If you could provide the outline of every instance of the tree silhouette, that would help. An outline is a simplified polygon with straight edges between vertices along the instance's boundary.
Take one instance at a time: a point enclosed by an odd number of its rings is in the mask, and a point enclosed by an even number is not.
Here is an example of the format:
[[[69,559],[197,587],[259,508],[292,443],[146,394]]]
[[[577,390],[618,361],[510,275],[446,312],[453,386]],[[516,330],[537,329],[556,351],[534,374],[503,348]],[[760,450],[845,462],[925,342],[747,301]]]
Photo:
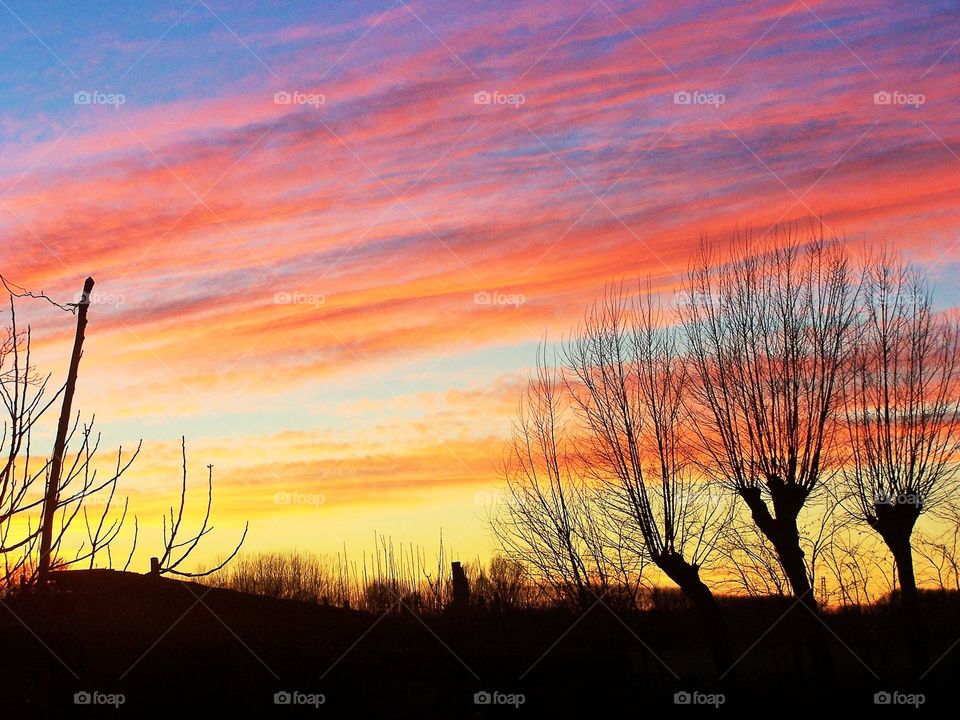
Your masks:
[[[194,572],[184,571],[179,569],[198,547],[203,538],[214,529],[210,522],[213,498],[213,465],[208,465],[207,501],[205,511],[201,525],[197,532],[181,540],[183,518],[186,505],[187,481],[188,475],[187,471],[186,438],[182,436],[181,441],[182,473],[181,490],[178,506],[176,510],[171,506],[167,515],[163,517],[164,552],[157,562],[158,574],[169,574],[185,577],[203,577],[215,573],[227,565],[239,552],[246,538],[250,523],[246,523],[241,539],[230,554],[221,562],[209,569]]]
[[[844,476],[852,491],[856,514],[880,535],[893,556],[896,565],[915,673],[924,672],[927,663],[913,559],[911,537],[920,515],[934,508],[950,493],[957,490],[956,452],[960,449],[960,324],[956,318],[934,313],[931,290],[922,274],[887,250],[868,265],[864,283],[862,309],[862,333],[854,351],[850,383],[845,388],[846,425],[852,460],[844,467]]]
[[[126,458],[120,447],[113,471],[98,477],[95,461],[101,438],[94,430],[94,420],[81,424],[79,414],[72,414],[70,400],[75,386],[92,281],[88,279],[80,302],[68,305],[57,303],[42,293],[33,293],[0,276],[0,282],[7,291],[10,320],[0,341],[0,392],[4,416],[0,444],[0,552],[3,562],[0,589],[8,588],[15,580],[27,586],[45,580],[51,572],[84,563],[92,569],[104,554],[109,568],[113,566],[112,546],[128,519],[129,498],[124,499],[122,509],[114,511],[118,484],[137,458],[143,442]],[[22,298],[43,300],[60,310],[78,313],[77,332],[67,380],[53,395],[49,393],[50,376],[40,377],[32,362],[30,329],[22,330],[18,326],[15,300]],[[169,519],[164,517],[164,550],[159,566],[160,572],[195,578],[218,571],[236,556],[247,535],[248,525],[235,549],[218,566],[206,571],[190,572],[180,569],[209,533],[213,490],[212,465],[209,469],[206,510],[198,531],[183,540],[182,527],[186,502],[186,457],[183,439],[183,479],[178,509],[170,508]],[[61,397],[64,401],[57,427],[53,456],[39,463],[33,454],[31,440],[34,429]],[[80,517],[83,521],[85,539],[71,551],[67,551],[71,528]],[[137,543],[139,527],[134,516],[134,535],[124,568],[128,569]]]
[[[798,515],[831,466],[834,430],[841,407],[841,388],[855,336],[857,283],[848,258],[835,239],[825,239],[821,228],[803,243],[793,229],[776,229],[767,245],[756,252],[749,232],[736,234],[729,263],[720,266],[707,243],[689,273],[682,317],[692,368],[690,385],[706,467],[748,506],[753,522],[773,546],[796,597],[816,616],[818,608],[798,529]],[[823,627],[815,621],[809,625],[816,666],[827,675],[833,672]]]
[[[65,386],[50,394],[50,376],[41,376],[33,365],[30,328],[21,331],[17,319],[15,298],[47,298],[41,294],[30,293],[3,280],[8,292],[9,324],[0,345],[0,396],[3,400],[4,418],[0,446],[3,456],[0,472],[0,552],[4,563],[0,586],[8,586],[15,580],[28,585],[38,580],[45,558],[48,571],[66,568],[87,561],[91,567],[102,552],[112,565],[111,545],[120,533],[128,516],[128,500],[117,517],[113,510],[118,482],[139,454],[140,444],[127,459],[119,448],[114,472],[98,477],[94,466],[101,438],[94,431],[94,421],[81,425],[79,414],[66,419],[60,450],[60,471],[53,486],[55,501],[49,502],[49,487],[44,491],[43,484],[53,477],[50,457],[39,462],[33,452],[32,436],[35,429],[65,392]],[[70,552],[66,548],[69,532],[75,521],[82,516],[87,540]],[[40,517],[49,511],[50,535],[46,547],[40,548],[44,525]],[[128,566],[136,543],[136,533],[127,560]],[[52,303],[62,309],[70,308]]]
[[[588,472],[607,488],[605,507],[617,523],[622,521],[628,541],[636,544],[667,577],[677,585],[700,615],[719,674],[728,673],[734,665],[723,620],[713,593],[700,577],[700,568],[716,548],[716,540],[730,519],[729,503],[711,493],[711,485],[693,476],[689,445],[691,438],[684,400],[688,379],[687,366],[679,345],[676,329],[668,324],[658,302],[649,291],[639,300],[629,301],[622,287],[609,287],[603,299],[592,306],[582,327],[565,346],[565,362],[576,382],[567,383],[579,407],[585,437],[583,455]]]
[[[573,447],[573,436],[569,425],[566,404],[561,397],[563,386],[555,366],[547,361],[545,349],[542,345],[538,353],[536,370],[525,389],[503,463],[504,495],[491,508],[491,528],[508,557],[521,560],[558,593],[582,608],[596,601],[590,587],[606,585],[608,576],[605,534],[590,498],[590,493]]]

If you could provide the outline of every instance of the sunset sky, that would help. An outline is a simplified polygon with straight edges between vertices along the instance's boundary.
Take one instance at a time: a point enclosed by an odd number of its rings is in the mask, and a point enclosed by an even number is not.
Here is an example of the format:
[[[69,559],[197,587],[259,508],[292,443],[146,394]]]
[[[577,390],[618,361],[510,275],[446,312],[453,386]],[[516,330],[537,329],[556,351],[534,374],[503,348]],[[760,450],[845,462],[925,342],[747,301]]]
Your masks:
[[[891,242],[931,271],[942,305],[960,294],[960,9],[955,2],[509,2],[197,2],[51,3],[1,0],[0,16],[0,272],[12,281],[66,303],[75,300],[87,274],[97,279],[77,403],[85,417],[95,413],[107,455],[144,439],[144,451],[122,486],[142,524],[143,557],[160,549],[159,517],[179,483],[179,437],[187,436],[192,481],[201,492],[208,462],[215,470],[215,534],[203,558],[225,550],[250,520],[249,549],[354,550],[371,546],[373,530],[434,549],[438,534],[464,559],[490,553],[483,506],[496,490],[503,443],[539,339],[562,337],[607,280],[645,276],[672,293],[702,232],[721,241],[739,224],[758,229],[817,215],[856,249]],[[40,301],[21,301],[43,370],[63,375],[74,318]]]

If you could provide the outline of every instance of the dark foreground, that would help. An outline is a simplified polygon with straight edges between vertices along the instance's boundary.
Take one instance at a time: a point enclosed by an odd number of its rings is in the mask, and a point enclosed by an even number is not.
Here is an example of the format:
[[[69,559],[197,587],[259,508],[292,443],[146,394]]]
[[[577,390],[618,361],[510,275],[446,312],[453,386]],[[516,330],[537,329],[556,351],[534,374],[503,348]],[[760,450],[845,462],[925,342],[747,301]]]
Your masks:
[[[194,717],[203,709],[249,717],[564,717],[590,713],[610,717],[621,708],[636,717],[717,716],[745,712],[781,717],[833,713],[839,704],[863,715],[954,713],[960,697],[960,601],[956,595],[928,595],[924,599],[931,668],[920,683],[908,683],[903,638],[887,607],[831,614],[826,620],[836,637],[833,650],[838,680],[834,685],[817,680],[803,650],[799,612],[790,602],[729,601],[724,608],[739,661],[719,682],[688,613],[681,608],[620,617],[601,602],[580,615],[556,611],[452,614],[417,618],[399,604],[385,616],[211,589],[201,585],[108,571],[63,574],[52,591],[14,596],[0,601],[0,717]]]

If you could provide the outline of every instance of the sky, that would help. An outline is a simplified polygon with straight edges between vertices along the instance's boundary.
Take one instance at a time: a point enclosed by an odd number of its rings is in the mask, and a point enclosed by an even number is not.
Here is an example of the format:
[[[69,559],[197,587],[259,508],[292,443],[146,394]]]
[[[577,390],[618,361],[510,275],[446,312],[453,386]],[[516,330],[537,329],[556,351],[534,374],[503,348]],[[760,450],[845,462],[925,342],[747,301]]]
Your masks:
[[[539,340],[562,338],[607,281],[646,277],[665,293],[675,292],[702,233],[721,241],[740,225],[762,233],[778,223],[807,223],[814,216],[856,249],[892,244],[930,272],[942,305],[957,301],[960,252],[960,9],[955,2],[535,2],[151,2],[95,3],[0,0],[0,272],[12,282],[64,302],[75,301],[87,274],[96,279],[77,403],[85,418],[95,414],[106,455],[144,440],[143,451],[121,485],[140,521],[143,558],[160,549],[159,517],[179,488],[180,438],[186,435],[193,507],[204,500],[206,464],[215,466],[214,532],[198,558],[207,561],[230,547],[248,520],[250,550],[362,551],[376,532],[434,549],[442,527],[446,548],[467,559],[491,553],[484,509],[496,499],[503,445]],[[72,337],[74,318],[40,301],[20,302],[42,368],[62,377]]]

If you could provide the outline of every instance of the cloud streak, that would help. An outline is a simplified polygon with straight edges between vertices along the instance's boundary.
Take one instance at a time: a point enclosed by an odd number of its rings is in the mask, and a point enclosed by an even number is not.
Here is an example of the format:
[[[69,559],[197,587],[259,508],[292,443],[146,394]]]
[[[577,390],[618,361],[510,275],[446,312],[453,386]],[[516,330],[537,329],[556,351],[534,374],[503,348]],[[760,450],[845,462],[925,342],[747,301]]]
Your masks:
[[[439,3],[361,4],[355,12],[321,20],[210,5],[242,43],[198,5],[154,46],[150,45],[177,17],[145,17],[123,30],[126,42],[60,37],[64,60],[90,87],[126,93],[122,107],[72,105],[79,84],[49,55],[46,75],[29,87],[5,73],[0,88],[19,100],[0,114],[0,258],[6,276],[68,299],[88,273],[107,296],[124,300],[94,307],[87,379],[101,416],[142,412],[143,423],[162,422],[172,394],[190,399],[187,415],[207,413],[212,437],[218,413],[231,414],[231,391],[255,404],[277,396],[311,396],[352,376],[403,394],[398,378],[406,365],[457,362],[482,384],[525,367],[515,348],[567,329],[606,280],[649,275],[664,289],[673,289],[701,232],[720,238],[742,223],[759,228],[816,214],[855,243],[895,242],[935,269],[957,262],[960,131],[956,114],[960,50],[951,49],[958,11],[951,4],[762,2],[746,10],[738,3],[602,3],[480,3],[453,11]],[[445,463],[441,444],[413,462],[395,460],[396,448],[372,456],[340,490],[358,503],[372,503],[389,468],[401,485],[429,488],[463,482],[428,470]],[[64,338],[63,322],[37,318],[37,344],[49,355]],[[276,104],[280,90],[324,97],[314,104]],[[475,302],[480,291],[524,298],[510,307]],[[287,471],[305,477],[322,474],[322,462],[306,460]],[[12,47],[44,57],[19,30]],[[500,441],[488,435],[480,442],[493,465]],[[477,92],[498,93],[514,102],[475,103]],[[361,438],[379,419],[373,408],[354,432]],[[43,36],[50,18],[23,16]],[[253,461],[237,478],[258,474]],[[497,405],[499,428],[510,412]]]

